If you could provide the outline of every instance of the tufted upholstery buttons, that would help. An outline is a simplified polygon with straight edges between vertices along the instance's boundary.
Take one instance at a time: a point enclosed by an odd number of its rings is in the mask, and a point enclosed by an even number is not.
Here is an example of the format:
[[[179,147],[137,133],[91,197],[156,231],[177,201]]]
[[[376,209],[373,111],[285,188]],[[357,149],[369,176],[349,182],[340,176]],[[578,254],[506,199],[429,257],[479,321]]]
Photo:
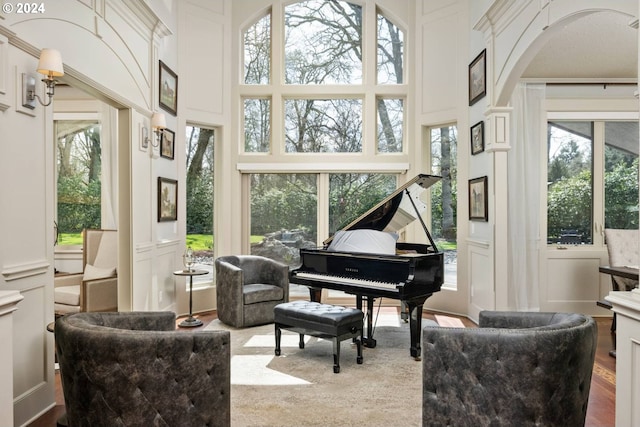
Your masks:
[[[361,364],[363,360],[362,351],[363,313],[358,309],[306,301],[294,301],[286,303],[278,304],[274,309],[276,344],[275,353],[277,357],[281,354],[280,343],[281,329],[288,329],[300,333],[299,348],[304,348],[304,342],[303,338],[305,334],[325,338],[333,338],[334,358],[334,373],[340,373],[339,361],[340,357],[340,342],[345,339],[350,338],[354,339],[357,345],[357,363]]]
[[[597,327],[592,318],[581,314],[562,313],[481,312],[479,328],[454,328],[424,327],[423,342],[428,344],[423,347],[423,426],[458,425],[532,426],[543,425],[584,426],[597,339]]]
[[[172,426],[230,426],[230,335],[228,331],[175,331],[175,314],[170,312],[123,312],[119,313],[80,313],[58,318],[55,329],[57,351],[69,424],[76,426],[113,426],[117,425],[136,426],[165,425]]]

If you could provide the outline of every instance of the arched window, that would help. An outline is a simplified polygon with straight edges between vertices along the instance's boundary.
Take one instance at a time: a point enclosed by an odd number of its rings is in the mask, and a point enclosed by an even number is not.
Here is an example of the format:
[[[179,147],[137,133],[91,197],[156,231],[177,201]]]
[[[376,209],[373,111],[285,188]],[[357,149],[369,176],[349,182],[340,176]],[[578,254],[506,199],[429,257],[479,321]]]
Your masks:
[[[307,0],[283,5],[275,1],[268,12],[247,25],[242,34],[243,50],[243,66],[239,84],[239,108],[242,140],[239,147],[239,159],[249,170],[243,175],[249,192],[251,253],[264,255],[295,266],[298,261],[298,248],[302,245],[316,246],[392,192],[398,185],[397,176],[406,172],[410,165],[407,137],[406,109],[411,92],[407,84],[405,48],[406,29],[390,18],[373,2],[330,0]]]

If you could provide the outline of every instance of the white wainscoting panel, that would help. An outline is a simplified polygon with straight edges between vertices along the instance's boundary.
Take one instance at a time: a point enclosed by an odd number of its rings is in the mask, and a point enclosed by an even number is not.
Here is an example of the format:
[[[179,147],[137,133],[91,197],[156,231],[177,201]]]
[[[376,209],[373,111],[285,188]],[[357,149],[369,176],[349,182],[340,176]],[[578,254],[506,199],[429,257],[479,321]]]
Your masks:
[[[576,251],[564,257],[547,259],[546,276],[541,276],[540,288],[541,310],[546,311],[577,312],[593,315],[602,314],[595,303],[600,297],[600,275],[598,271],[600,263],[600,257],[592,255],[586,251],[582,253]]]
[[[606,299],[613,304],[613,311],[617,313],[616,372],[616,419],[615,423],[616,427],[636,426],[640,425],[640,384],[640,291],[637,289],[630,292],[610,292]]]
[[[493,272],[493,257],[491,252],[491,248],[488,242],[481,242],[469,239],[468,244],[469,276],[470,286],[469,317],[477,321],[480,310],[495,310],[495,292]]]

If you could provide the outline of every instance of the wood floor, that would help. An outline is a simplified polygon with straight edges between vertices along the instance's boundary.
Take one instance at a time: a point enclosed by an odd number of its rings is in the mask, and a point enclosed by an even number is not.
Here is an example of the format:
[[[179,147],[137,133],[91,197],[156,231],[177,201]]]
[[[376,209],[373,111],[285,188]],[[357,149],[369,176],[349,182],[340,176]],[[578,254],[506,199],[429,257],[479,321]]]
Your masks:
[[[615,359],[608,355],[612,345],[610,330],[611,319],[597,318],[598,330],[598,344],[591,385],[589,402],[585,427],[614,427],[615,423]],[[64,402],[58,373],[56,373],[56,405],[32,423],[27,427],[57,427],[57,419],[64,414]],[[197,315],[206,325],[212,320],[216,318],[216,312],[209,312]],[[467,326],[475,325],[466,318],[462,318],[463,323]],[[424,312],[424,318],[433,319],[433,314]],[[183,319],[179,318],[176,324]]]

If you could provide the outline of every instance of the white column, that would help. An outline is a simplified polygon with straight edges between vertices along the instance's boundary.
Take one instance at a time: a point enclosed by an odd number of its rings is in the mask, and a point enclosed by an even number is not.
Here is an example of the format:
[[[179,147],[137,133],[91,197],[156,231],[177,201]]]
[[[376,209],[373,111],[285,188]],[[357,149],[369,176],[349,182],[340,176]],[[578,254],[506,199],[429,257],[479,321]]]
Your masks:
[[[494,225],[493,243],[495,306],[496,310],[509,310],[508,264],[505,257],[509,250],[508,243],[508,152],[510,148],[510,120],[512,107],[493,107],[486,112],[487,138],[486,151],[493,154],[493,183],[489,182],[490,192],[493,188],[493,197],[489,201],[493,200],[493,205],[489,213]]]
[[[17,304],[24,298],[19,291],[0,291],[0,343],[3,343],[0,347],[0,425],[7,426],[14,426],[13,407],[13,323],[12,314],[17,308]]]
[[[640,426],[640,406],[636,403],[640,402],[640,289],[635,289],[629,292],[612,291],[605,299],[613,304],[612,310],[616,313],[616,398],[615,421],[615,427]]]

